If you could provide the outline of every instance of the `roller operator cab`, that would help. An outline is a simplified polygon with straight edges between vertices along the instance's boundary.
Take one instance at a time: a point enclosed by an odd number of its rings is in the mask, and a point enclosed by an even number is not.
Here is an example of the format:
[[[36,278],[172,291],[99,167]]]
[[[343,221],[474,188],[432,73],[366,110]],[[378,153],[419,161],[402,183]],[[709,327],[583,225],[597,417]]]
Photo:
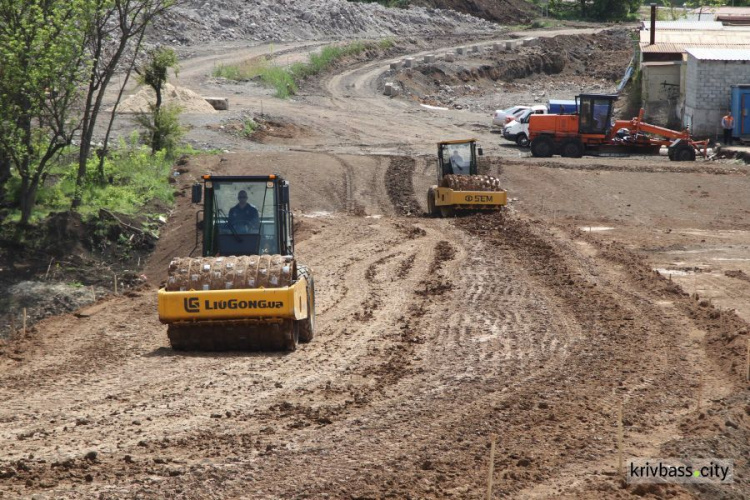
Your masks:
[[[295,350],[299,340],[304,342],[312,340],[314,333],[315,300],[313,278],[309,269],[294,259],[293,218],[290,206],[290,184],[278,175],[258,176],[206,176],[192,188],[192,203],[202,203],[202,209],[196,215],[204,214],[197,226],[196,242],[201,239],[202,258],[178,257],[171,261],[166,286],[159,291],[159,319],[168,325],[168,337],[173,348],[179,350]]]
[[[204,176],[204,183],[193,185],[193,203],[201,203],[204,193],[202,252],[203,257],[278,254],[292,256],[294,252],[292,229],[292,214],[290,208],[290,187],[288,182],[275,175],[267,176],[234,177]]]
[[[499,180],[495,177],[484,175],[478,175],[477,155],[482,156],[482,149],[478,147],[476,139],[465,139],[439,142],[437,156],[437,184],[430,188],[427,195],[428,215],[447,217],[454,215],[456,210],[496,210],[507,204],[507,193],[500,188]]]

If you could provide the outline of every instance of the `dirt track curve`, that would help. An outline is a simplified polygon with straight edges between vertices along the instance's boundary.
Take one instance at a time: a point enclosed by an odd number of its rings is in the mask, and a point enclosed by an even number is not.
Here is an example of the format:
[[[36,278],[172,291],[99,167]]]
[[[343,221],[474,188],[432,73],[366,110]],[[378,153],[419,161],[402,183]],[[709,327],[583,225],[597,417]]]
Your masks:
[[[741,191],[748,181],[743,173],[702,168],[663,172],[662,160],[601,160],[579,170],[569,161],[534,164],[532,160],[487,159],[482,168],[506,182],[514,200],[507,212],[446,219],[424,218],[424,196],[434,177],[432,158],[408,154],[429,150],[437,135],[461,133],[461,128],[444,117],[427,126],[415,105],[374,96],[377,67],[366,64],[323,80],[323,94],[300,103],[268,103],[274,112],[306,121],[317,129],[320,152],[284,151],[239,152],[193,158],[178,178],[178,204],[145,271],[152,285],[107,300],[81,314],[45,319],[0,358],[0,498],[95,498],[485,498],[490,436],[497,436],[495,496],[499,498],[628,498],[632,496],[742,498],[747,492],[747,417],[743,403],[742,365],[748,325],[739,315],[692,296],[658,273],[640,252],[653,227],[668,223],[678,233],[681,203],[692,203],[679,195],[633,205],[631,186],[640,186],[650,199],[657,181],[665,193],[695,188],[696,180],[711,194],[726,182]],[[173,256],[195,252],[194,210],[189,201],[189,187],[200,174],[268,174],[270,169],[291,181],[299,260],[313,268],[317,291],[317,337],[293,353],[174,353],[168,346],[165,327],[156,320],[156,288]],[[688,449],[683,440],[720,431],[743,475],[726,490],[691,490],[676,486],[625,489],[616,476],[617,410],[622,401],[626,456],[654,456]],[[606,219],[622,227],[623,236],[606,239],[578,228]],[[716,223],[710,211],[693,205],[695,223],[707,231]],[[309,135],[292,147],[313,148]],[[700,441],[691,441],[693,453],[705,453]],[[725,200],[726,214],[741,215]],[[370,109],[372,120],[356,115]]]

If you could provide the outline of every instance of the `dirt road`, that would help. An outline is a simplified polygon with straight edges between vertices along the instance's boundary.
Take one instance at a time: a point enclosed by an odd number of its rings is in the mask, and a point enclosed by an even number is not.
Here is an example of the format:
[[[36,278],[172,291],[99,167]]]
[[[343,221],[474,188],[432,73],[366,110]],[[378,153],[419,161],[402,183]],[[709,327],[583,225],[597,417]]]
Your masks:
[[[731,291],[722,307],[654,271],[679,250],[692,267],[697,245],[710,254],[722,239],[733,258],[742,258],[749,242],[744,220],[748,179],[744,166],[695,164],[673,171],[667,159],[535,161],[509,154],[492,154],[483,166],[502,178],[514,199],[508,212],[444,220],[423,217],[423,198],[434,177],[432,157],[423,156],[437,139],[465,134],[471,114],[425,115],[416,104],[379,97],[372,85],[383,61],[332,74],[320,83],[320,94],[295,102],[263,101],[271,112],[315,130],[287,140],[286,151],[242,151],[194,158],[178,178],[178,204],[145,271],[152,285],[125,296],[112,297],[82,315],[49,318],[0,356],[0,496],[55,498],[485,498],[490,438],[497,436],[495,496],[511,498],[748,497],[749,386],[742,380],[748,327]],[[156,318],[156,285],[164,278],[170,258],[194,251],[194,208],[189,203],[189,186],[199,174],[265,174],[272,170],[291,180],[299,259],[313,268],[318,296],[318,336],[293,354],[177,354],[169,349],[165,329]],[[625,456],[658,457],[666,454],[733,458],[737,468],[735,484],[719,488],[623,487],[617,476],[617,414],[622,403]],[[201,141],[219,137],[232,147],[242,143],[206,129]],[[725,275],[742,294],[748,295],[748,281]],[[239,102],[256,103],[261,97],[247,94]]]

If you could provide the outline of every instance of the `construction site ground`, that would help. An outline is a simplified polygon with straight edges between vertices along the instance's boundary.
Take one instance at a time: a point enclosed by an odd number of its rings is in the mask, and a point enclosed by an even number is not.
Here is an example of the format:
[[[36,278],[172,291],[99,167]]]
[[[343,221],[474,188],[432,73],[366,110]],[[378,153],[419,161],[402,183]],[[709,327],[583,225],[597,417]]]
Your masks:
[[[0,498],[485,498],[491,441],[496,438],[494,492],[496,498],[747,498],[750,494],[750,388],[745,378],[750,308],[749,168],[732,160],[675,164],[664,157],[535,159],[490,131],[487,111],[431,109],[418,99],[382,96],[383,74],[400,53],[353,62],[305,84],[299,97],[277,100],[254,82],[228,83],[208,76],[214,64],[274,53],[302,57],[315,43],[248,47],[203,47],[184,60],[177,84],[204,95],[227,95],[232,109],[224,114],[186,115],[189,141],[224,151],[192,158],[179,169],[177,203],[143,272],[150,282],[137,290],[107,298],[77,313],[47,318],[0,348]],[[298,258],[314,270],[317,298],[317,337],[292,353],[179,353],[172,351],[156,312],[156,290],[173,256],[195,255],[195,206],[190,204],[190,185],[203,173],[234,175],[279,173],[291,182]],[[476,136],[485,149],[479,171],[499,176],[512,202],[504,212],[441,219],[425,217],[425,194],[435,179],[435,142]],[[735,477],[733,485],[625,485],[618,475],[618,412],[622,408],[624,458],[678,456],[734,459]],[[414,41],[401,45],[416,56],[463,43],[453,40]],[[232,132],[249,115],[264,128],[251,139]],[[532,85],[534,74],[515,83]]]

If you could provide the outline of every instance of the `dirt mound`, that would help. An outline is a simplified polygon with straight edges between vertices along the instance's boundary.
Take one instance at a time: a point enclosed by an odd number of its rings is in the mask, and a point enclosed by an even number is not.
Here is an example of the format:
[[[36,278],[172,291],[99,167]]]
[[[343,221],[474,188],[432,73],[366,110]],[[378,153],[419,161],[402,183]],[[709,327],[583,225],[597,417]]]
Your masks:
[[[434,63],[421,65],[410,71],[402,70],[393,76],[404,90],[404,95],[428,105],[476,111],[490,111],[499,107],[521,103],[546,102],[548,98],[570,99],[582,91],[604,93],[611,92],[624,73],[632,56],[628,29],[613,29],[594,34],[556,36],[539,38],[537,46],[525,47],[515,52],[502,52],[449,62],[439,60]]]
[[[417,0],[412,3],[415,5],[421,5],[443,9],[450,9],[468,14],[495,22],[506,24],[520,24],[530,22],[535,16],[537,9],[535,6],[523,0]]]
[[[421,214],[422,211],[415,196],[412,179],[415,166],[414,158],[402,157],[395,157],[391,159],[390,165],[386,174],[386,186],[390,200],[397,213],[408,216]]]
[[[175,104],[179,106],[184,113],[207,113],[212,114],[217,112],[203,97],[188,89],[176,87],[174,85],[167,83],[162,96],[165,104]],[[118,112],[123,113],[144,113],[149,111],[149,104],[154,103],[156,98],[153,90],[149,87],[145,87],[135,94],[130,96],[123,101],[118,108]]]
[[[287,41],[340,38],[379,38],[393,36],[473,35],[494,32],[499,28],[496,24],[461,12],[420,7],[405,9],[388,8],[372,3],[357,3],[344,0],[252,0],[248,1],[230,0],[208,3],[195,0],[189,0],[172,9],[158,22],[155,30],[169,43],[191,45],[205,41],[215,42],[225,40]],[[490,0],[483,0],[481,4],[489,4]]]

